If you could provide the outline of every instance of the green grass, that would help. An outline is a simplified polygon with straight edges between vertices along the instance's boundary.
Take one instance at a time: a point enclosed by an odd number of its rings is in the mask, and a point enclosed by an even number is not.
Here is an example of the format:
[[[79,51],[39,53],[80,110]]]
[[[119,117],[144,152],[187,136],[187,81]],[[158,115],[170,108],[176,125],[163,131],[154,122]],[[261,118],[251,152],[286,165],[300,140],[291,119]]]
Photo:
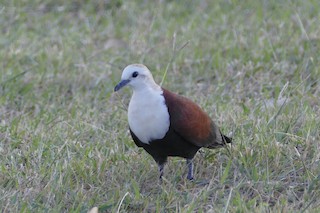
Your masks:
[[[158,1],[154,3],[147,1],[94,0],[90,1],[32,0],[19,0],[0,2],[0,209],[4,212],[85,212],[97,205],[102,212],[202,212],[210,210],[217,212],[318,212],[320,208],[320,135],[319,131],[320,123],[320,48],[320,5],[318,0],[298,1],[293,0],[265,1],[246,0],[242,1]],[[205,109],[226,134],[233,134],[234,144],[227,149],[213,150],[202,150],[195,158],[195,179],[209,181],[208,186],[186,182],[186,167],[183,159],[171,158],[165,169],[165,182],[159,186],[157,167],[150,156],[135,146],[128,133],[126,108],[131,92],[127,89],[117,94],[113,94],[113,88],[120,79],[122,69],[130,63],[145,63],[150,68],[158,84],[165,77],[163,86],[191,98]]]

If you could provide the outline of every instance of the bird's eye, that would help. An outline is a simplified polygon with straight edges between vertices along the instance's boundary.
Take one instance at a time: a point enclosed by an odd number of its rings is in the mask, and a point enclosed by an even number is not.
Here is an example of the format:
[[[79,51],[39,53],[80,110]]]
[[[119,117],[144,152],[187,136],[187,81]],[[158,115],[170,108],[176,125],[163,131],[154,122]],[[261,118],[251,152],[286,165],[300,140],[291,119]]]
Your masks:
[[[134,78],[138,76],[138,72],[136,70],[134,73],[133,71],[132,77]]]

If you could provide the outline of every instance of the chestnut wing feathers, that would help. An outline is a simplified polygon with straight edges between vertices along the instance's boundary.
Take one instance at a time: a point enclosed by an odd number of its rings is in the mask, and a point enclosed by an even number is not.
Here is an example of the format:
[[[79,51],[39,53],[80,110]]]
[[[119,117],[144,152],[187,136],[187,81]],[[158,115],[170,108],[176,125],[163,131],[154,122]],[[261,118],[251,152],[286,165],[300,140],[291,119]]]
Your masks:
[[[170,122],[171,128],[187,141],[195,145],[201,147],[214,148],[225,145],[225,143],[222,137],[223,137],[219,129],[210,118],[198,105],[194,103],[190,100],[182,96],[173,93],[163,88],[163,93],[168,109],[170,116]]]

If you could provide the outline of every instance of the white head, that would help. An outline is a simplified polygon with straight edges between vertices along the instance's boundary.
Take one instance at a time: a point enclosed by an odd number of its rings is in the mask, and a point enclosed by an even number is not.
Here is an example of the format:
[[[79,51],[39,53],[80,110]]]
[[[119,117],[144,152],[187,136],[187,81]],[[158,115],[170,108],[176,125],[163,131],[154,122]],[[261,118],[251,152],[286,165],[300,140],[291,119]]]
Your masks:
[[[133,64],[129,65],[124,69],[122,73],[121,80],[116,86],[113,91],[117,91],[119,90],[123,87],[127,85],[131,86],[132,87],[134,91],[136,91],[147,88],[157,88],[159,87],[155,82],[151,73],[148,68],[144,65],[140,64]]]
[[[121,77],[121,81],[115,86],[114,91],[117,91],[128,84],[133,90],[133,94],[130,101],[128,109],[128,120],[130,128],[134,134],[138,137],[141,142],[148,144],[150,141],[163,138],[166,134],[169,128],[170,124],[169,114],[168,109],[165,103],[165,99],[163,95],[163,91],[160,86],[156,84],[148,68],[141,64],[133,64],[128,66],[124,69]]]

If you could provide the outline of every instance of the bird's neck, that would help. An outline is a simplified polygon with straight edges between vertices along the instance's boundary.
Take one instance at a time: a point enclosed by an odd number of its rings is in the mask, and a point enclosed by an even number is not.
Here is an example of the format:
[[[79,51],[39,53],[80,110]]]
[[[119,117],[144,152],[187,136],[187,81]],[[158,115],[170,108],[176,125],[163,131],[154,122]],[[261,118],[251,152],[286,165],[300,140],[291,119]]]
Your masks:
[[[154,82],[149,82],[146,84],[140,84],[139,86],[135,86],[133,89],[133,95],[140,95],[155,94],[160,93],[161,95],[163,91],[161,87]]]
[[[136,104],[140,105],[140,104],[142,105],[151,101],[156,100],[160,98],[161,95],[162,97],[163,92],[161,88],[159,86],[159,89],[154,89],[150,88],[138,90],[134,90],[132,96],[131,101],[136,102]]]

